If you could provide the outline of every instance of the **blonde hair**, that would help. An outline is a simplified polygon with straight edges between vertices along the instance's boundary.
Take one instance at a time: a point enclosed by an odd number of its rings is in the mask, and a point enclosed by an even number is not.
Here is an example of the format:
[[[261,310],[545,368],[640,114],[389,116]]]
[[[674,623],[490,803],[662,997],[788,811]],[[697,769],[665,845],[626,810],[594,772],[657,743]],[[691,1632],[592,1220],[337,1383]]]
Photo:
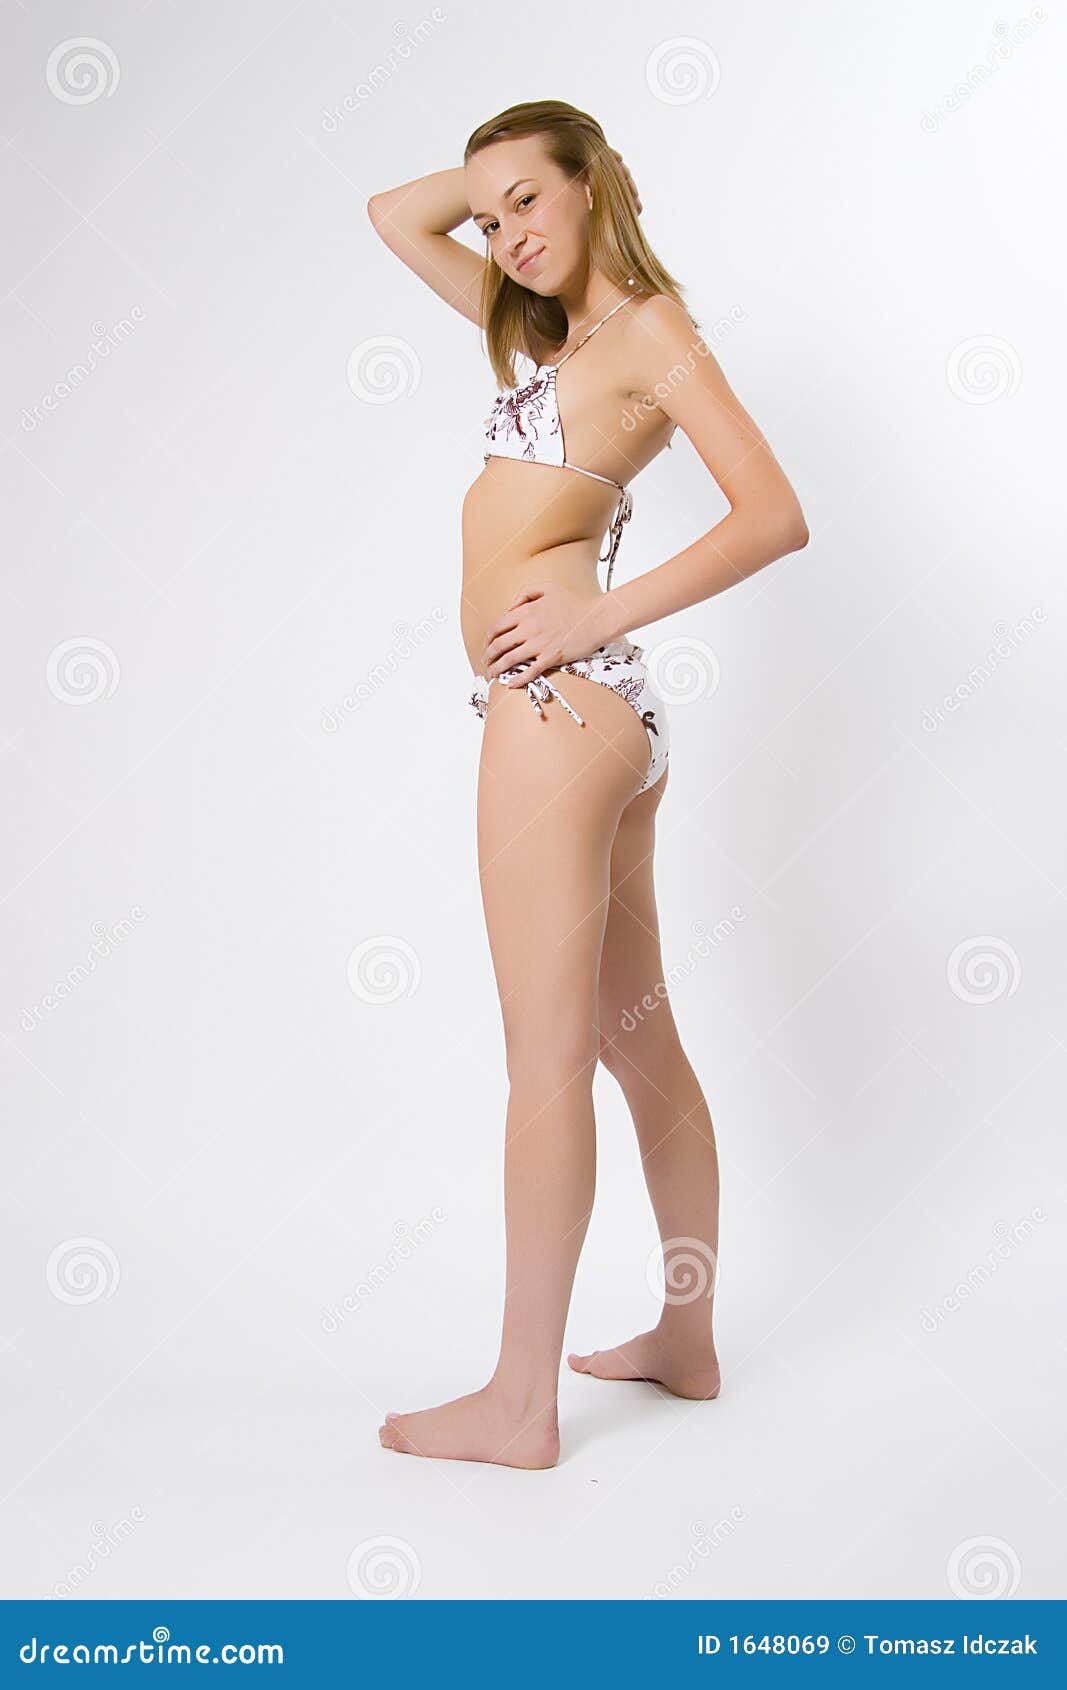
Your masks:
[[[570,179],[583,178],[592,190],[589,229],[590,260],[594,268],[612,282],[637,294],[666,295],[687,309],[680,285],[658,260],[645,239],[625,177],[599,123],[589,115],[562,101],[536,101],[512,106],[474,131],[465,145],[464,162],[496,141],[542,134],[548,156]],[[537,345],[562,345],[568,333],[567,316],[557,299],[541,297],[520,285],[487,256],[482,282],[481,313],[490,363],[501,385],[514,386],[516,353],[535,359]]]

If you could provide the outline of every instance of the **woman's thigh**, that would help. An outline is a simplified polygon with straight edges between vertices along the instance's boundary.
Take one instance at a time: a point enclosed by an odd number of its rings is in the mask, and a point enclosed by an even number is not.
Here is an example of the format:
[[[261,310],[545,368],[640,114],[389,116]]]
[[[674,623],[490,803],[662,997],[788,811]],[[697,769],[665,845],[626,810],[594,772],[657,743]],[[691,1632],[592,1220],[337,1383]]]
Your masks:
[[[612,847],[622,814],[646,774],[650,754],[645,730],[632,708],[610,689],[581,677],[563,676],[560,688],[585,721],[581,728],[554,698],[538,714],[525,690],[490,686],[478,783],[478,852],[483,904],[509,1050],[539,1051],[555,1066],[597,1058],[597,1003],[601,953],[610,894]]]
[[[671,1047],[677,1035],[673,1015],[666,993],[654,878],[656,814],[670,776],[668,768],[653,787],[631,800],[622,814],[612,846],[608,914],[601,961],[598,1010],[601,1058],[610,1070],[619,1075],[627,1061],[643,1069],[658,1046]]]

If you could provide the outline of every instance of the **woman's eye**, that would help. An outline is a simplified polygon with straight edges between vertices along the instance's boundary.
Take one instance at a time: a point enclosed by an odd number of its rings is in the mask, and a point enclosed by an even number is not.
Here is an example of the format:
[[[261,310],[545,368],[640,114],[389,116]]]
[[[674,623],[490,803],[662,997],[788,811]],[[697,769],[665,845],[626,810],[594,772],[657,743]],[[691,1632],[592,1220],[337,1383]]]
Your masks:
[[[487,237],[496,232],[498,225],[493,221],[489,221],[482,228],[483,235]],[[534,199],[536,195],[532,193],[521,197],[516,206],[517,210],[521,208]]]

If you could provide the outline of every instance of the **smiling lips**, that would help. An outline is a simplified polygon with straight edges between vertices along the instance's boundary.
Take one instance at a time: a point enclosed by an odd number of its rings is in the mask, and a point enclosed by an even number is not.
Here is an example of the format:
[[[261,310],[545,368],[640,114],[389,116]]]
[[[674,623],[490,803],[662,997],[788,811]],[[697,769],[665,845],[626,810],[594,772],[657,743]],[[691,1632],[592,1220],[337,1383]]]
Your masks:
[[[539,258],[544,249],[543,248],[527,256],[519,262],[517,267],[520,271]]]

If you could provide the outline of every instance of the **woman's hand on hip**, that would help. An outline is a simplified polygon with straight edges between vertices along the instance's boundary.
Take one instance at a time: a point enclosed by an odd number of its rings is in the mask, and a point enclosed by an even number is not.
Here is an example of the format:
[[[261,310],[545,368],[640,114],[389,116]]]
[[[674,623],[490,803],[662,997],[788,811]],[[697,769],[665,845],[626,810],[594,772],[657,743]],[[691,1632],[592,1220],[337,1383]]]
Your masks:
[[[527,586],[514,600],[507,610],[488,627],[482,659],[486,677],[491,680],[521,661],[530,664],[521,674],[506,681],[505,685],[522,685],[553,667],[587,657],[604,642],[603,621],[604,593],[591,599],[560,583]]]

